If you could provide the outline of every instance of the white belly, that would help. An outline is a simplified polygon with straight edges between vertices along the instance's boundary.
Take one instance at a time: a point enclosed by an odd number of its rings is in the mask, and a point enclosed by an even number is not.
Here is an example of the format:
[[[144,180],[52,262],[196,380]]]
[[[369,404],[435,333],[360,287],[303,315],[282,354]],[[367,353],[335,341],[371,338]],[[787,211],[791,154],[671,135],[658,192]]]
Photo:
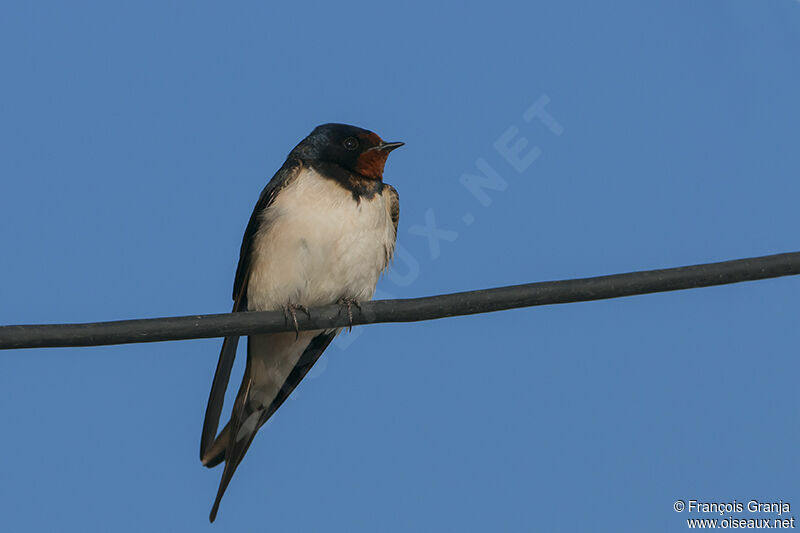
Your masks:
[[[321,176],[313,170],[305,169],[290,184],[280,191],[270,207],[262,213],[262,223],[253,243],[251,268],[247,292],[248,310],[274,310],[292,304],[310,307],[334,303],[344,297],[365,300],[371,299],[380,274],[386,267],[394,247],[395,235],[386,199],[380,194],[356,202],[351,193],[336,182]]]

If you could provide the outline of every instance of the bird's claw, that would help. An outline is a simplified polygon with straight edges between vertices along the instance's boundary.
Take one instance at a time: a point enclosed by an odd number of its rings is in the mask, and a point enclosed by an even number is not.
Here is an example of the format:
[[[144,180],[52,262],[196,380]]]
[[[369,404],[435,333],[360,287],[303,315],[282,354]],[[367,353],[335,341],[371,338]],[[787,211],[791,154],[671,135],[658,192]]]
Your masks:
[[[348,331],[352,331],[353,321],[352,310],[352,306],[356,306],[360,312],[362,310],[360,302],[355,299],[351,298],[343,297],[337,302],[341,305],[346,305],[348,314],[349,324]]]
[[[283,308],[285,319],[288,322],[290,315],[294,326],[297,340],[299,337],[299,327],[296,315],[296,311],[302,311],[310,319],[310,314],[308,308],[302,305],[298,304],[289,304]]]

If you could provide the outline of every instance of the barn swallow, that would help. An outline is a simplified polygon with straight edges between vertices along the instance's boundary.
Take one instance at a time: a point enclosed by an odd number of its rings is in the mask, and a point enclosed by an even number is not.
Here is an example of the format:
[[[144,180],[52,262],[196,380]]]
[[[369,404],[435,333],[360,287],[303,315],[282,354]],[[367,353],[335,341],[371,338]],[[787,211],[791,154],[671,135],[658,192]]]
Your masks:
[[[290,152],[285,162],[262,191],[245,231],[233,288],[233,312],[281,310],[296,321],[296,311],[308,312],[308,308],[337,303],[348,306],[372,298],[379,277],[389,264],[394,252],[399,214],[398,192],[383,180],[384,165],[390,152],[405,143],[385,142],[375,133],[355,126],[340,124],[324,124],[316,128]],[[210,514],[210,522],[214,521],[224,492],[259,428],[273,415],[307,373],[340,330],[334,329],[265,334],[248,336],[246,369],[228,423],[216,437],[222,406],[238,343],[238,336],[226,337],[223,342],[203,425],[200,453],[202,464],[210,468],[225,463],[217,495]]]

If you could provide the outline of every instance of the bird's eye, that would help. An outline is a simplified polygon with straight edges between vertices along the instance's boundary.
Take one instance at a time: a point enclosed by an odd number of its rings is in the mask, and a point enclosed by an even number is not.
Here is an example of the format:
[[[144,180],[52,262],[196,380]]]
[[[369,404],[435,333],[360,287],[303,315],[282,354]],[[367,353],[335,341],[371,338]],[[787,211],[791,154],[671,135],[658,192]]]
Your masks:
[[[347,137],[343,142],[343,146],[348,150],[355,150],[358,146],[358,140],[354,137]]]

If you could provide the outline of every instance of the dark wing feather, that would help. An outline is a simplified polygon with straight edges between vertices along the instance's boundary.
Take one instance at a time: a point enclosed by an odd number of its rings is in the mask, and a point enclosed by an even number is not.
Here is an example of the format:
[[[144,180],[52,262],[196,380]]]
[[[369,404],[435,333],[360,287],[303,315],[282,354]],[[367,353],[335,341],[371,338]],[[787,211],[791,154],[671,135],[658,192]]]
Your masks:
[[[214,521],[223,495],[238,466],[249,448],[258,429],[269,419],[288,397],[313,366],[336,335],[336,329],[320,333],[311,340],[270,405],[260,415],[256,424],[249,427],[242,427],[242,423],[253,415],[249,400],[250,380],[250,356],[241,388],[233,409],[229,429],[226,426],[228,442],[224,452],[225,464],[217,495],[210,514],[210,522]],[[209,463],[219,464],[221,457],[209,458]]]
[[[390,217],[393,225],[394,233],[394,238],[393,242],[385,247],[386,259],[386,267],[391,261],[394,254],[399,218],[399,195],[392,185],[384,184],[384,188],[383,193],[384,197],[384,201],[388,203],[387,205]]]
[[[392,186],[388,184],[383,184],[389,197],[390,207],[390,215],[393,223],[395,236],[396,239],[399,220],[399,195],[396,189]]]
[[[234,283],[233,296],[233,312],[247,311],[247,280],[249,275],[252,245],[256,234],[260,227],[260,215],[273,201],[277,193],[296,177],[302,167],[302,161],[295,159],[288,159],[263,189],[246,228],[240,252],[240,256]],[[200,457],[203,462],[207,451],[214,441],[217,431],[226,392],[238,344],[239,336],[231,336],[224,339],[210,393],[201,436]]]

